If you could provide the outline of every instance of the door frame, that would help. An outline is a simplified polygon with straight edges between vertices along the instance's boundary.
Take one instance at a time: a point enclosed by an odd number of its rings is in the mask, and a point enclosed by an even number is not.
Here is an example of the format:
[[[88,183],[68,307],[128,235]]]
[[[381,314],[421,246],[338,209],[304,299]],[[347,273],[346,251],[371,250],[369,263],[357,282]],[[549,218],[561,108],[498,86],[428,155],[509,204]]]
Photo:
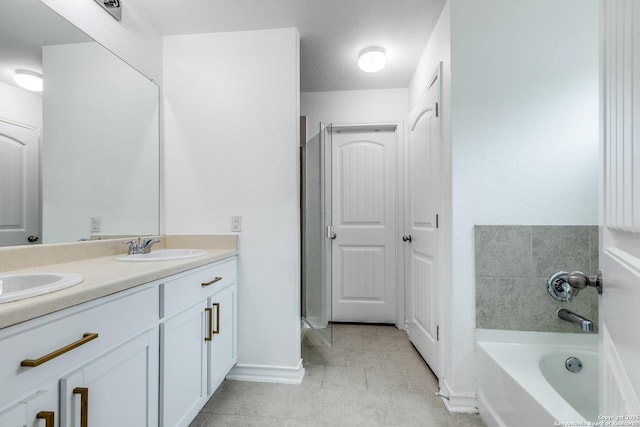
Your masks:
[[[404,208],[405,200],[405,184],[404,180],[405,174],[405,142],[404,138],[405,132],[405,120],[384,120],[383,121],[357,122],[320,122],[321,138],[325,138],[323,143],[327,143],[324,133],[327,128],[346,130],[369,130],[379,128],[394,128],[396,135],[396,171],[396,228],[395,233],[398,240],[402,236],[405,224]],[[406,330],[405,315],[404,246],[397,243],[395,252],[396,264],[396,302],[395,325],[398,329]],[[323,154],[324,165],[321,169],[323,174],[322,181],[325,189],[322,206],[323,213],[326,209],[325,198],[331,196],[331,181],[332,177],[331,150],[325,150]],[[325,289],[331,286],[331,256],[330,248],[331,244],[325,233],[325,238],[328,243],[325,252]],[[327,216],[323,214],[324,230],[331,224],[331,219],[327,220]],[[327,299],[329,308],[333,305],[330,291]]]

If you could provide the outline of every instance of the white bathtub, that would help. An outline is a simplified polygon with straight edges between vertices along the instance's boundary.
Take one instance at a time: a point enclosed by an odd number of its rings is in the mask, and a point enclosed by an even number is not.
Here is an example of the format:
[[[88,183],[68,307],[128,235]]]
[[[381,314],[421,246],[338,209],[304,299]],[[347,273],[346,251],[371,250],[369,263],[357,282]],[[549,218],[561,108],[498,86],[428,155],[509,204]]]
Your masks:
[[[553,426],[560,422],[572,422],[587,425],[586,421],[597,421],[598,411],[598,362],[597,349],[598,343],[596,334],[576,334],[486,330],[478,329],[477,334],[477,346],[476,359],[479,412],[489,427],[540,427]],[[582,371],[575,373],[569,372],[565,367],[565,360],[570,357],[578,357],[582,362]]]

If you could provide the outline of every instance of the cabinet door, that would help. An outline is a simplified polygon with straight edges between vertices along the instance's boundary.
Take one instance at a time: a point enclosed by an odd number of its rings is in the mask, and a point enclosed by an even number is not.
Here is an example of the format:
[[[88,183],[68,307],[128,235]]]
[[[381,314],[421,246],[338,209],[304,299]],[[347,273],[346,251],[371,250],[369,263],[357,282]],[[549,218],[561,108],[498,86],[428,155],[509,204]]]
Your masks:
[[[213,317],[207,309],[206,299],[199,303],[161,324],[161,335],[163,351],[161,359],[161,377],[163,377],[161,395],[161,425],[167,427],[183,426],[189,424],[207,400],[206,357],[207,342],[210,335],[205,329],[205,323],[210,328],[210,321]]]
[[[210,344],[208,365],[209,375],[208,393],[212,395],[222,382],[227,374],[236,362],[236,356],[237,302],[236,297],[237,286],[233,284],[211,297],[211,305],[213,309],[215,318],[213,323],[212,340]]]
[[[0,427],[53,427],[57,424],[58,394],[56,389],[57,383],[40,390],[31,396],[4,411],[0,412]]]
[[[79,427],[89,425],[93,427],[132,426],[157,426],[158,400],[158,360],[159,356],[158,329],[154,328],[125,343],[62,379],[60,383],[60,393],[61,427]]]

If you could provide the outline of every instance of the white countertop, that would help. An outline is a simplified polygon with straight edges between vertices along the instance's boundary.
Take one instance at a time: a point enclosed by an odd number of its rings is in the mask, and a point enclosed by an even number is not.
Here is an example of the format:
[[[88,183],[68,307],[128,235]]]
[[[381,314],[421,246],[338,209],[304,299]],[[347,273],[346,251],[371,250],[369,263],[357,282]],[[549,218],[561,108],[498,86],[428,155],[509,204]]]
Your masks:
[[[206,254],[199,257],[179,260],[148,262],[126,262],[116,261],[114,256],[110,256],[53,264],[21,270],[12,271],[9,273],[35,273],[39,272],[64,273],[80,273],[84,278],[84,282],[66,289],[47,294],[0,304],[0,328],[6,327],[73,306],[157,280],[178,273],[237,255],[238,251],[234,249],[204,249]]]

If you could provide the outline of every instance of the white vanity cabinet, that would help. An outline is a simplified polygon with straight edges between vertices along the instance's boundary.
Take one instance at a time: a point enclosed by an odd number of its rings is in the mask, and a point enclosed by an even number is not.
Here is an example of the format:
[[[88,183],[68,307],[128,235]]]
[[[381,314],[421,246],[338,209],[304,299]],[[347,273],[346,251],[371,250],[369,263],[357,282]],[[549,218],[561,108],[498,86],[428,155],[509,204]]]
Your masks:
[[[224,378],[236,361],[236,260],[233,258],[220,263],[197,269],[161,284],[161,364],[161,425],[165,427],[188,426]]]
[[[236,276],[236,258],[232,257],[74,306],[15,325],[0,329],[0,427],[127,427],[188,426],[236,362],[237,293]]]
[[[137,417],[139,413],[125,405],[129,397],[141,404],[146,416],[137,426],[157,426],[158,378],[158,284],[148,284],[130,290],[73,307],[0,330],[0,426],[84,426],[80,419],[80,396],[63,385],[86,388],[89,398],[88,405],[90,425],[131,425],[127,423],[102,423],[115,418],[103,416],[109,412],[118,415],[120,420],[128,420],[129,412]],[[74,417],[76,409],[79,417]]]

